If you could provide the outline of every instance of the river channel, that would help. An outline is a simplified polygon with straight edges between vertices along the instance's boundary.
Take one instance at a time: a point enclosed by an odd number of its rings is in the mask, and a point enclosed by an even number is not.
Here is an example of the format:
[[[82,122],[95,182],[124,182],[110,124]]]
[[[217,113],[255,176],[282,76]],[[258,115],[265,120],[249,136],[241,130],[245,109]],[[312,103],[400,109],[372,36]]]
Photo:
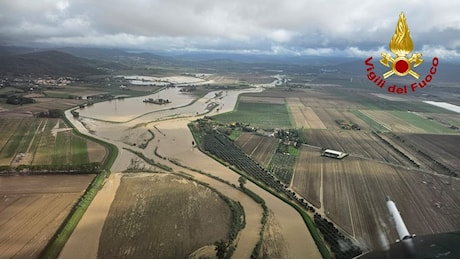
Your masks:
[[[154,157],[154,149],[158,148],[159,153],[169,158],[177,160],[195,169],[210,173],[237,185],[239,175],[215,161],[191,146],[193,138],[186,124],[204,115],[213,115],[234,110],[239,94],[264,91],[262,88],[251,88],[242,90],[212,91],[202,97],[193,96],[179,92],[178,88],[169,88],[149,96],[102,102],[79,110],[80,118],[74,118],[70,115],[70,111],[66,111],[66,116],[77,128],[81,132],[115,144],[119,148],[120,153],[112,168],[112,172],[119,172],[126,169],[134,155],[122,148],[134,149],[153,156],[156,161],[160,158]],[[322,258],[302,218],[294,209],[264,190],[248,182],[248,187],[264,199],[280,225],[280,231],[286,243],[289,258]],[[248,253],[255,244],[258,232],[256,225],[247,228],[247,232],[242,232],[241,243],[247,243],[248,239],[252,241],[251,246],[241,245],[241,251],[237,249],[235,257],[249,258]],[[134,138],[155,126],[155,139],[143,151],[129,143],[143,141]],[[232,198],[243,195],[232,194],[228,188],[211,180],[202,179]],[[147,98],[159,98],[168,99],[172,102],[165,105],[147,104],[141,101]],[[164,162],[175,170],[184,170],[165,161]],[[247,201],[245,211],[250,215],[255,209],[247,208]],[[255,221],[261,221],[256,216]],[[196,178],[205,178],[197,175]]]

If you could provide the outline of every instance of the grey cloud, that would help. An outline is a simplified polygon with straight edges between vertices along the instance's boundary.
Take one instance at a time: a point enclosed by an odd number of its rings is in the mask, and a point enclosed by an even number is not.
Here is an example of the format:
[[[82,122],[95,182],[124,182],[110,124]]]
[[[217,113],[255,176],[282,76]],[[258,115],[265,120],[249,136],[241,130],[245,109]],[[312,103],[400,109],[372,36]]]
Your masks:
[[[444,0],[414,1],[389,0],[385,1],[320,1],[292,0],[288,1],[238,0],[229,1],[201,0],[167,0],[162,1],[138,0],[102,0],[98,1],[84,0],[54,0],[34,1],[18,0],[12,1],[0,0],[0,43],[23,45],[41,44],[95,46],[167,50],[174,49],[213,50],[267,52],[316,53],[322,54],[333,53],[359,53],[388,46],[388,42],[394,32],[399,13],[404,10],[415,46],[436,46],[452,53],[459,53],[460,43],[459,35],[460,27],[460,2]]]

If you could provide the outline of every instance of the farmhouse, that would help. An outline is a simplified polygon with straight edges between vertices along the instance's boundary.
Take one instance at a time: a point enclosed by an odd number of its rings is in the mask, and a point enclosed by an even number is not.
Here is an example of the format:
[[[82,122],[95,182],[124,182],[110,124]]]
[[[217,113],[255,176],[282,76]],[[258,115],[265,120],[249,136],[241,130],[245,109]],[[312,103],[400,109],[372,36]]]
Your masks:
[[[330,157],[332,158],[341,159],[348,155],[348,153],[337,151],[329,149],[326,149],[322,151],[321,155],[324,156]]]

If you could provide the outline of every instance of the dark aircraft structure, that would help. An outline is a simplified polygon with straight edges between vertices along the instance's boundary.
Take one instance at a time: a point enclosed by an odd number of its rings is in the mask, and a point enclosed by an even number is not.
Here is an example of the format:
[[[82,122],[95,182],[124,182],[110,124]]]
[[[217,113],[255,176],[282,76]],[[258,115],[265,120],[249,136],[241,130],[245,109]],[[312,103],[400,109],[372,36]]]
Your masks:
[[[387,196],[387,207],[394,222],[399,238],[396,243],[390,244],[389,249],[385,250],[376,250],[365,253],[357,257],[361,259],[381,259],[385,258],[392,259],[406,259],[410,258],[423,259],[460,259],[460,231],[426,235],[420,236],[411,235],[408,230],[394,202]]]

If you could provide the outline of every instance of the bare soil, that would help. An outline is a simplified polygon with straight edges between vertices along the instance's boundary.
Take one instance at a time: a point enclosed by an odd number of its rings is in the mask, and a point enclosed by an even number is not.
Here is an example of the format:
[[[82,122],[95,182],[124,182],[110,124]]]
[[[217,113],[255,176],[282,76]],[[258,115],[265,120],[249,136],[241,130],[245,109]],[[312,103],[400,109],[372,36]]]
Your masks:
[[[322,210],[333,222],[359,242],[363,248],[372,249],[385,247],[385,243],[394,242],[397,237],[396,230],[389,216],[385,201],[388,194],[395,202],[410,232],[420,235],[459,230],[460,200],[456,193],[460,188],[460,182],[457,178],[449,181],[448,177],[424,173],[417,170],[393,165],[368,159],[363,159],[350,156],[340,160],[329,158],[322,158],[314,159],[314,155],[311,150],[302,148],[300,158],[311,158],[307,160],[315,165],[306,167],[301,171],[297,170],[294,179],[293,188],[313,204],[317,203],[319,195],[321,202]]]
[[[216,193],[205,187],[189,180],[170,174],[134,174],[123,176],[116,196],[104,225],[99,243],[98,258],[186,258],[197,249],[207,245],[211,245],[221,239],[226,239],[230,228],[230,219],[231,213],[229,207]]]
[[[294,120],[297,128],[318,129],[326,129],[326,127],[318,116],[312,108],[308,106],[304,106],[299,97],[289,97],[291,98],[286,98],[288,107],[290,111],[290,113]]]
[[[42,175],[38,176],[0,176],[0,258],[37,258],[50,239],[54,234],[73,206],[95,176],[93,175]]]
[[[278,143],[278,139],[274,138],[267,137],[255,135],[247,132],[243,132],[235,142],[245,153],[249,155],[255,160],[266,167],[267,167],[274,153]]]

